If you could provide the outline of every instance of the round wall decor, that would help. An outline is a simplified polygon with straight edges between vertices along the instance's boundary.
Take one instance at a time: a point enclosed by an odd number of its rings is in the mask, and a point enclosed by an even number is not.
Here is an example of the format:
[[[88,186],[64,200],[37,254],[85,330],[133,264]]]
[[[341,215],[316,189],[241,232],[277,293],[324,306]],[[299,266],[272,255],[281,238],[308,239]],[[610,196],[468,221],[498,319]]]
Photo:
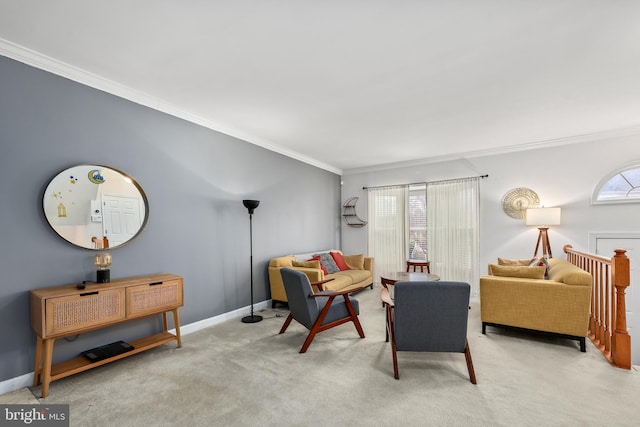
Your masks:
[[[512,218],[520,219],[524,219],[526,214],[526,209],[538,207],[540,202],[539,198],[536,192],[527,188],[520,187],[511,190],[504,195],[502,201],[502,206],[505,213]]]

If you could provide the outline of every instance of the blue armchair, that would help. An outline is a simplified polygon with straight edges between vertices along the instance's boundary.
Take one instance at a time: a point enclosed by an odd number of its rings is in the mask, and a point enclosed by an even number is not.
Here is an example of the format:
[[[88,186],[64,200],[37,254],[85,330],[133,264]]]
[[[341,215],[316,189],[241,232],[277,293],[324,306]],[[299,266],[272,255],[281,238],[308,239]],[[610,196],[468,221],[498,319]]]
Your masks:
[[[281,272],[290,311],[279,333],[284,333],[293,319],[297,321],[310,331],[299,353],[305,353],[317,333],[324,331],[347,322],[353,322],[360,337],[365,338],[364,332],[358,319],[359,309],[359,303],[355,298],[351,298],[349,294],[359,289],[339,292],[333,291],[322,291],[314,294],[309,278],[303,273],[294,269],[282,268]]]
[[[390,336],[394,368],[394,377],[399,380],[399,373],[397,355],[397,351],[432,352],[455,352],[464,353],[471,383],[477,384],[467,337],[467,328],[469,305],[470,287],[469,283],[457,282],[435,281],[433,282],[396,282],[393,291],[393,299],[383,294],[383,299],[387,312],[387,342]]]

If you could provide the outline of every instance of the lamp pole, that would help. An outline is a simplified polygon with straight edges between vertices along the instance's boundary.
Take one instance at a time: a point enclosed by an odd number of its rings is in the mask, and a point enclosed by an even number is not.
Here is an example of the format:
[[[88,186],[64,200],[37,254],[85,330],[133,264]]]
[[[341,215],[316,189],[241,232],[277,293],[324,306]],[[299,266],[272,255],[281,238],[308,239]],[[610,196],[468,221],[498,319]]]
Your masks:
[[[260,321],[263,319],[262,316],[254,315],[253,300],[254,302],[253,291],[253,257],[252,240],[253,242],[252,233],[252,216],[254,212],[255,208],[257,208],[260,202],[256,200],[243,200],[244,206],[248,209],[250,220],[250,281],[251,287],[250,291],[251,301],[251,310],[250,315],[242,318],[242,323],[255,323]]]

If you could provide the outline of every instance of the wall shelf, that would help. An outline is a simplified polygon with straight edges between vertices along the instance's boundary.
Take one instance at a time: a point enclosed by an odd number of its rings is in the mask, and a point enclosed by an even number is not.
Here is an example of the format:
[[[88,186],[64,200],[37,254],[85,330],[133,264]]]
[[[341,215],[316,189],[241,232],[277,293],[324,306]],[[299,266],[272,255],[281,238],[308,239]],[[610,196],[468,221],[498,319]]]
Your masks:
[[[347,225],[358,228],[364,226],[368,223],[357,216],[356,209],[356,205],[359,197],[350,197],[343,205],[343,217]]]

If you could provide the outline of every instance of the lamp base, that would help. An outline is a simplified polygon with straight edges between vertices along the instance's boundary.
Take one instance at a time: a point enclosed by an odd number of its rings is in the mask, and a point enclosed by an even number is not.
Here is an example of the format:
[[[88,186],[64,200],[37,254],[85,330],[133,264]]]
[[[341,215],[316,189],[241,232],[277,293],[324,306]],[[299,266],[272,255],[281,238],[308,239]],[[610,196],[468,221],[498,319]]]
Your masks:
[[[551,248],[548,237],[548,227],[538,227],[539,231],[539,234],[534,254],[534,258],[536,258],[539,249],[542,243],[543,257],[547,258],[552,258]]]
[[[111,270],[108,269],[104,270],[97,270],[97,283],[106,283],[110,282],[110,271]]]
[[[261,321],[262,319],[263,321],[263,317],[258,315],[248,315],[250,316],[246,316],[241,319],[243,323],[256,323]]]

